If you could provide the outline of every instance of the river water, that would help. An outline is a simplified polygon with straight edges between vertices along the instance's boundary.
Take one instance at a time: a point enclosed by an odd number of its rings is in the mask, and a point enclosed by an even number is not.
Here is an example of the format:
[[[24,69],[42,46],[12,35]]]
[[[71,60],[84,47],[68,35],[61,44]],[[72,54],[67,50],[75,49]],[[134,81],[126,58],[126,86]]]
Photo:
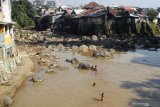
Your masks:
[[[131,107],[133,101],[139,101],[143,100],[148,101],[160,101],[160,85],[159,87],[160,81],[160,52],[150,52],[146,50],[138,50],[134,51],[130,51],[125,53],[116,54],[111,58],[95,58],[84,56],[77,54],[73,55],[70,51],[57,51],[56,53],[63,58],[60,63],[69,68],[66,70],[57,70],[57,72],[52,74],[44,74],[45,78],[45,81],[41,83],[34,83],[30,81],[30,78],[24,82],[23,86],[19,89],[14,98],[15,102],[11,107]],[[83,62],[86,62],[93,65],[98,65],[98,71],[78,70],[77,65],[73,65],[69,63],[65,62],[65,59],[71,59],[74,57]],[[101,96],[99,95],[104,92],[104,102],[99,101]],[[96,85],[93,87],[92,85],[95,81]],[[159,107],[158,104],[154,107]]]

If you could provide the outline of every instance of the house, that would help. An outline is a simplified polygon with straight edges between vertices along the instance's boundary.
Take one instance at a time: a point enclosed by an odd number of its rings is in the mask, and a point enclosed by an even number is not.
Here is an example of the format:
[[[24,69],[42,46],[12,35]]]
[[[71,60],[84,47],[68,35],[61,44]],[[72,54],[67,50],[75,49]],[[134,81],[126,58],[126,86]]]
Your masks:
[[[60,23],[61,25],[61,31],[71,33],[81,34],[84,35],[91,35],[95,34],[97,35],[102,34],[109,33],[110,28],[110,24],[109,26],[110,21],[112,21],[113,15],[107,12],[109,11],[102,9],[89,9],[85,11],[80,14],[76,15],[71,15],[63,18],[63,21],[62,19]]]
[[[15,52],[16,54],[14,39],[14,30],[13,32],[14,23],[11,18],[11,1],[9,0],[0,0],[1,4],[0,5],[1,10],[0,11],[0,64],[4,64],[6,68],[11,69],[15,67],[16,67],[16,56]]]
[[[134,14],[137,10],[135,7],[131,6],[122,6],[119,8],[123,11],[127,11],[131,14]]]
[[[95,2],[92,2],[88,4],[83,7],[83,9],[102,9],[104,7]]]
[[[160,7],[157,9],[158,13],[158,23],[160,26]]]
[[[136,19],[136,23],[137,21],[144,22],[148,22],[149,20],[149,16],[148,16],[144,14],[137,14],[135,15],[139,17]]]
[[[86,10],[84,9],[74,9],[72,12],[72,14],[76,14],[77,15],[82,13]]]

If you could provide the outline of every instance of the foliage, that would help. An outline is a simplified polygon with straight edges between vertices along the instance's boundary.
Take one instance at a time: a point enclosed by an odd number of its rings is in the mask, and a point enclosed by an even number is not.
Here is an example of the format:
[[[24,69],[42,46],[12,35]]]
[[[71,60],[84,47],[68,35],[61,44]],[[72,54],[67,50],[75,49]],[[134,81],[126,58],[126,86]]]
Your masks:
[[[34,17],[36,13],[36,11],[31,3],[27,0],[18,0],[20,1],[15,0],[13,1],[12,2],[12,18],[16,23],[17,21],[17,24],[21,27],[26,27],[34,25]]]
[[[145,22],[137,22],[136,25],[136,29],[137,27],[138,34],[147,35],[160,35],[160,27],[154,23],[152,22],[147,22],[149,23]]]
[[[149,19],[152,23],[153,22],[154,18],[155,20],[158,14],[153,8],[152,8],[148,10],[148,13]]]

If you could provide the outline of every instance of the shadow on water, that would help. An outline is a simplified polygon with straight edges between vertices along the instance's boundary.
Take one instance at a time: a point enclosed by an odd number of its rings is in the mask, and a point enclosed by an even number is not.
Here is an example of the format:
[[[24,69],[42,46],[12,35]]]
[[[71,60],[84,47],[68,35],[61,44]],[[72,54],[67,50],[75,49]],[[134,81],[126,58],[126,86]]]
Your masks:
[[[122,83],[121,88],[127,89],[131,89],[136,93],[139,98],[137,99],[131,99],[131,102],[144,102],[149,103],[150,106],[148,107],[159,107],[160,103],[160,79],[148,79],[147,81],[139,83],[137,82],[132,82],[126,81],[128,82],[123,82],[123,85]],[[159,77],[159,75],[158,75],[154,77]]]
[[[137,49],[139,50],[135,50],[137,51],[132,53],[135,54],[133,53],[139,54],[142,56],[138,56],[137,58],[137,56],[131,60],[131,62],[141,64],[148,65],[149,66],[160,67],[160,48],[159,51],[155,51],[141,50]]]

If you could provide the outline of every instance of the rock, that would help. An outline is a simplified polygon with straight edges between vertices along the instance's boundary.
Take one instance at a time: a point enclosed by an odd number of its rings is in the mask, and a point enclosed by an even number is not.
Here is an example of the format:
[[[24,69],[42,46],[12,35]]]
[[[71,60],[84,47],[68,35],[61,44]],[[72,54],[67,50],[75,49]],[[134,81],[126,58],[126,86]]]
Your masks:
[[[100,38],[101,41],[102,39],[102,41],[106,39],[108,37],[106,35],[102,35]]]
[[[109,49],[109,53],[112,54],[113,54],[117,51],[114,49]]]
[[[84,41],[90,41],[90,38],[86,36],[82,36],[81,40]]]
[[[92,41],[97,41],[98,39],[99,38],[95,35],[94,34],[91,38]]]
[[[38,74],[33,74],[32,77],[32,81],[35,82],[40,82],[44,81],[44,77],[43,79],[42,75]]]
[[[78,50],[78,46],[74,45],[72,46],[72,50],[77,51]]]
[[[82,45],[79,47],[79,51],[82,52],[88,52],[89,51],[88,46],[84,45]]]
[[[56,73],[53,69],[49,69],[45,71],[47,72],[45,73]]]
[[[13,104],[13,100],[12,100],[11,96],[8,96],[8,95],[4,97],[3,104],[5,106],[11,106]]]
[[[90,51],[96,51],[97,49],[98,48],[94,45],[90,45],[89,48]]]
[[[149,48],[148,51],[158,51],[158,49],[154,48]]]
[[[81,63],[80,63],[78,67],[78,69],[84,69],[88,70],[92,68],[91,67],[89,64]]]
[[[102,50],[101,51],[97,51],[93,53],[93,57],[110,57],[111,55],[108,51]]]
[[[38,64],[42,66],[46,65],[46,61],[44,59],[40,59],[42,60],[38,61]]]
[[[58,43],[57,48],[61,49],[64,49],[64,45],[62,44],[59,44]]]
[[[66,59],[66,63],[67,62],[74,64],[78,64],[80,62],[77,60],[78,59],[74,57],[72,60],[68,59]]]

